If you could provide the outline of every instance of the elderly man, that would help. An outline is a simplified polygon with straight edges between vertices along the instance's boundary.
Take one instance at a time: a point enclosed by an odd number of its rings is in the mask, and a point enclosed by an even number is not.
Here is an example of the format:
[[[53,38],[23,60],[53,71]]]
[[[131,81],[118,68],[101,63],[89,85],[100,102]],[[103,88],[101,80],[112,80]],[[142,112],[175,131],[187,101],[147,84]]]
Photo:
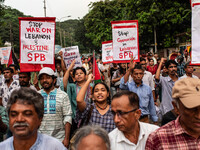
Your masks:
[[[168,149],[181,150],[183,149],[188,150],[190,149],[195,150],[199,150],[200,148],[200,80],[198,79],[190,78],[186,78],[180,80],[176,82],[174,88],[173,86],[172,95],[173,99],[176,103],[179,112],[179,116],[176,120],[172,121],[151,134],[148,138],[146,145],[146,150],[164,150]]]
[[[44,104],[43,97],[38,93],[36,91],[29,88],[20,88],[20,89],[13,91],[7,105],[7,109],[9,116],[9,122],[10,130],[12,131],[13,135],[13,136],[1,143],[0,144],[0,149],[3,150],[43,150],[41,149],[55,150],[59,149],[60,150],[65,150],[66,148],[56,139],[47,135],[41,134],[37,132],[42,120],[44,111]]]
[[[39,80],[41,85],[43,89],[39,91],[44,98],[44,117],[39,130],[40,132],[54,137],[60,140],[68,148],[70,131],[72,120],[72,113],[71,106],[67,93],[64,92],[59,89],[55,88],[56,79],[54,71],[51,68],[45,67],[39,71]]]
[[[114,118],[115,123],[117,127],[116,129],[109,133],[109,136],[111,144],[111,150],[142,150],[145,148],[145,144],[148,136],[151,132],[155,131],[158,127],[147,123],[139,122],[140,114],[141,116],[141,111],[139,108],[139,97],[135,93],[128,91],[122,91],[113,96],[113,101],[112,99],[111,107]]]

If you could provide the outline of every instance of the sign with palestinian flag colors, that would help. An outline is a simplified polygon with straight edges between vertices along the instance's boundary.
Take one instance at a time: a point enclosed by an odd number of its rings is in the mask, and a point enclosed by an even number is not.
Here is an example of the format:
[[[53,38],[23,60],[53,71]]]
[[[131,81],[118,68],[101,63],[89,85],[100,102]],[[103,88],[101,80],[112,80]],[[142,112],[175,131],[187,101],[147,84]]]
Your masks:
[[[112,63],[113,63],[113,45],[112,41],[105,41],[107,42],[102,42],[102,58],[103,64]]]
[[[191,64],[198,65],[200,65],[200,41],[199,43],[200,39],[200,1],[193,1],[192,6],[192,43],[191,60]]]
[[[125,63],[130,62],[131,56],[135,57],[134,58],[134,61],[139,62],[139,42],[138,25],[138,21],[136,20],[128,20],[126,21],[113,21],[111,22],[112,26],[112,30],[113,46],[113,62],[116,63]]]

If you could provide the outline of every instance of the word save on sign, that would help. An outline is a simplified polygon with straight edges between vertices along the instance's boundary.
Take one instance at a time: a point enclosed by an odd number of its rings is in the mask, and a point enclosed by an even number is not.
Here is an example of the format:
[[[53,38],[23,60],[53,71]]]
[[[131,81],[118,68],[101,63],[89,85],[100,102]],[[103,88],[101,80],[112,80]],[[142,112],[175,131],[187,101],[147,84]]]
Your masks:
[[[130,61],[131,56],[135,57],[134,61],[139,62],[139,44],[138,25],[138,21],[136,20],[129,20],[127,21],[113,21],[111,22],[112,26],[113,47],[113,62],[118,63],[125,63]]]
[[[55,45],[54,47],[55,41],[55,21],[49,21],[48,18],[33,18],[29,17],[31,18],[20,18],[20,52],[21,54],[20,63],[37,64],[53,64],[54,62],[54,51]]]

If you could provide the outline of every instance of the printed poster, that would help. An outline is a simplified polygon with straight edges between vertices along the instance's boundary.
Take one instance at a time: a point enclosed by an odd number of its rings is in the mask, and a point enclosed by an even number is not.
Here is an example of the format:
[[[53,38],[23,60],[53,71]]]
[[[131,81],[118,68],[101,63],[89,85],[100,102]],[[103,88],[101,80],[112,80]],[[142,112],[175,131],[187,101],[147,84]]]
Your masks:
[[[102,42],[102,58],[103,64],[109,63],[113,63],[113,45],[112,41],[105,41],[107,42]]]
[[[1,63],[2,64],[8,64],[9,59],[11,50],[11,47],[1,47],[0,49]]]

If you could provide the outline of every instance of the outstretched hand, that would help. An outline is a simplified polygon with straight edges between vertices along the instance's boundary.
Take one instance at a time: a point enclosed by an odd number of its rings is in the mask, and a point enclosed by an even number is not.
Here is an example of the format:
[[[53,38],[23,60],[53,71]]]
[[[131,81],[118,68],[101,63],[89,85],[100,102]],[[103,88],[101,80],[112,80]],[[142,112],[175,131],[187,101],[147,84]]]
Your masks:
[[[129,65],[129,67],[131,70],[134,69],[136,63],[134,62],[133,62],[135,58],[135,56],[134,58],[132,54],[131,57],[131,59]]]
[[[75,65],[76,60],[74,59],[70,65],[68,69],[69,69],[69,71],[73,69]]]
[[[92,82],[94,80],[95,76],[92,75],[94,74],[89,74],[88,77],[88,81]]]

